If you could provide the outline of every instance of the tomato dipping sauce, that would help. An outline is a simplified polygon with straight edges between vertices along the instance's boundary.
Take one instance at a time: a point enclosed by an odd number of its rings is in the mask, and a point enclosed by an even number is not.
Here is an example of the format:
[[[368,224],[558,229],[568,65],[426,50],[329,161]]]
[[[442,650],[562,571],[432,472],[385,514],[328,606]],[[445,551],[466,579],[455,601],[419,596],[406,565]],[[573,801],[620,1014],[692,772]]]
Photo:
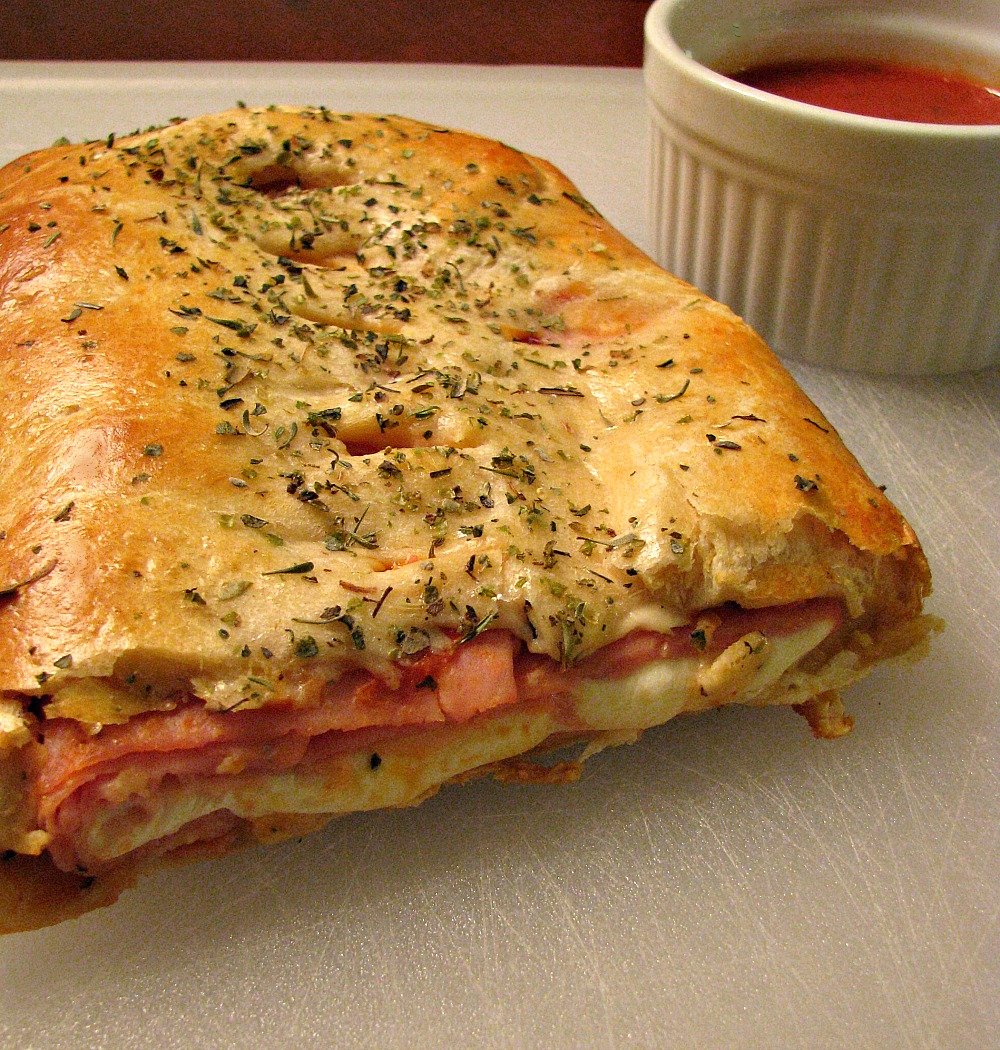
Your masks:
[[[1000,89],[961,75],[910,66],[860,60],[829,60],[767,65],[753,68],[730,75],[739,82],[786,98],[834,110],[901,121],[956,125],[1000,125]]]

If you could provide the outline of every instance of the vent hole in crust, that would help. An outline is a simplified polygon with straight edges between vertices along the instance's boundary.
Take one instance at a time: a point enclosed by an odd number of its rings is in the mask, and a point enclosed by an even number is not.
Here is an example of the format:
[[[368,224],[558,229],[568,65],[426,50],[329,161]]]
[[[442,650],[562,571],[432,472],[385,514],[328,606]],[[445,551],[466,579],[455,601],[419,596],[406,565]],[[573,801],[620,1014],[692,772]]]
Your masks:
[[[305,320],[322,327],[333,327],[360,334],[370,333],[375,336],[389,336],[398,334],[401,330],[399,322],[393,319],[381,320],[375,317],[349,313],[319,300],[307,300],[306,302],[290,304],[288,308],[290,313]],[[335,268],[331,262],[327,268]]]
[[[349,455],[353,457],[371,456],[387,450],[399,450],[441,447],[468,449],[478,447],[478,434],[466,425],[463,417],[447,417],[430,420],[405,419],[395,426],[387,426],[381,430],[374,422],[370,426],[363,422],[336,430],[336,436],[345,446]]]
[[[248,180],[248,186],[265,196],[272,198],[278,197],[292,190],[297,190],[302,187],[302,183],[297,173],[292,168],[282,165],[270,164],[253,173]]]
[[[287,193],[314,190],[331,190],[337,187],[352,185],[356,180],[353,172],[327,164],[296,168],[286,164],[271,162],[263,164],[248,172],[244,185],[270,198],[278,197]]]
[[[355,457],[371,456],[389,449],[408,449],[422,447],[430,447],[441,444],[441,438],[431,430],[427,437],[428,428],[419,432],[405,425],[387,429],[383,432],[377,431],[357,431],[349,436],[339,432],[337,436],[345,445],[350,456]]]
[[[284,261],[311,266],[321,269],[343,270],[347,264],[355,262],[359,241],[351,232],[336,228],[326,232],[304,232],[275,227],[254,233],[253,238],[259,248],[266,253]],[[318,285],[314,290],[318,293],[317,298],[308,300],[318,314],[315,320],[326,320],[324,315],[329,311],[324,290]]]

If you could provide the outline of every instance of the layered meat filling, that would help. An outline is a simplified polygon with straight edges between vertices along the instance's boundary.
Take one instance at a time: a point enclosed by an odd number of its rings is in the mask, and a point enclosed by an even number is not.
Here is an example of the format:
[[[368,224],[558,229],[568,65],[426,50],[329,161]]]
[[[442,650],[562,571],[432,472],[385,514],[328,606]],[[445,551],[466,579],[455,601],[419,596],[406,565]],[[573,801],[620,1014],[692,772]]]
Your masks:
[[[718,609],[668,633],[636,630],[570,669],[528,652],[508,631],[492,630],[406,666],[397,689],[390,689],[367,672],[355,672],[327,684],[309,707],[272,705],[254,710],[213,711],[194,698],[169,710],[148,712],[96,731],[70,718],[44,719],[28,752],[31,804],[49,854],[60,869],[96,872],[140,851],[160,853],[227,836],[237,827],[248,827],[257,838],[281,835],[283,815],[328,814],[414,803],[451,778],[556,741],[642,731],[681,712],[762,697],[844,623],[840,603],[821,599],[768,610]]]

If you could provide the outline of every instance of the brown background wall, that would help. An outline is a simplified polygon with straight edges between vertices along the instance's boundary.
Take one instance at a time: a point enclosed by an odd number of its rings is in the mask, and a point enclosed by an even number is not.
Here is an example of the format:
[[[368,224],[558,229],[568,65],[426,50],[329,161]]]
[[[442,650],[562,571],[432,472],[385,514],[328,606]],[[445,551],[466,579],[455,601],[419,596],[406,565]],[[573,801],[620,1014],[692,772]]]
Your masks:
[[[0,59],[177,60],[201,59],[483,63],[638,66],[642,56],[642,20],[651,0],[375,0],[127,0],[0,0]]]

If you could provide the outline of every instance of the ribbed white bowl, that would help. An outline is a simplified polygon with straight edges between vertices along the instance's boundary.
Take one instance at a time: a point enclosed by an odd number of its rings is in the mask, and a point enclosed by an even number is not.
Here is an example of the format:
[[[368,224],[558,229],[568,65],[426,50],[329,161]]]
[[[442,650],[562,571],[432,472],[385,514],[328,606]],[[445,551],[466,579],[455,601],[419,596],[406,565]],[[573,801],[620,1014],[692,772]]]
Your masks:
[[[742,54],[753,54],[754,24],[740,9],[769,10],[763,38],[773,55],[777,8],[788,14],[799,58],[818,10],[821,33],[857,54],[859,41],[875,41],[881,56],[895,46],[912,61],[920,39],[938,48],[945,37],[960,53],[973,39],[980,54],[994,46],[1000,70],[1000,19],[994,19],[992,40],[974,20],[965,37],[949,22],[929,21],[903,9],[929,6],[916,0],[883,0],[894,12],[891,26],[865,27],[864,20],[876,18],[867,4],[842,0],[824,9],[808,0],[656,0],[647,17],[646,81],[651,113],[649,187],[650,218],[657,258],[664,266],[741,313],[779,353],[805,361],[880,372],[923,373],[976,369],[1000,362],[1000,127],[946,127],[857,117],[792,102],[743,86],[711,70],[689,54],[692,43],[716,59],[726,51],[726,33],[735,33]]]

